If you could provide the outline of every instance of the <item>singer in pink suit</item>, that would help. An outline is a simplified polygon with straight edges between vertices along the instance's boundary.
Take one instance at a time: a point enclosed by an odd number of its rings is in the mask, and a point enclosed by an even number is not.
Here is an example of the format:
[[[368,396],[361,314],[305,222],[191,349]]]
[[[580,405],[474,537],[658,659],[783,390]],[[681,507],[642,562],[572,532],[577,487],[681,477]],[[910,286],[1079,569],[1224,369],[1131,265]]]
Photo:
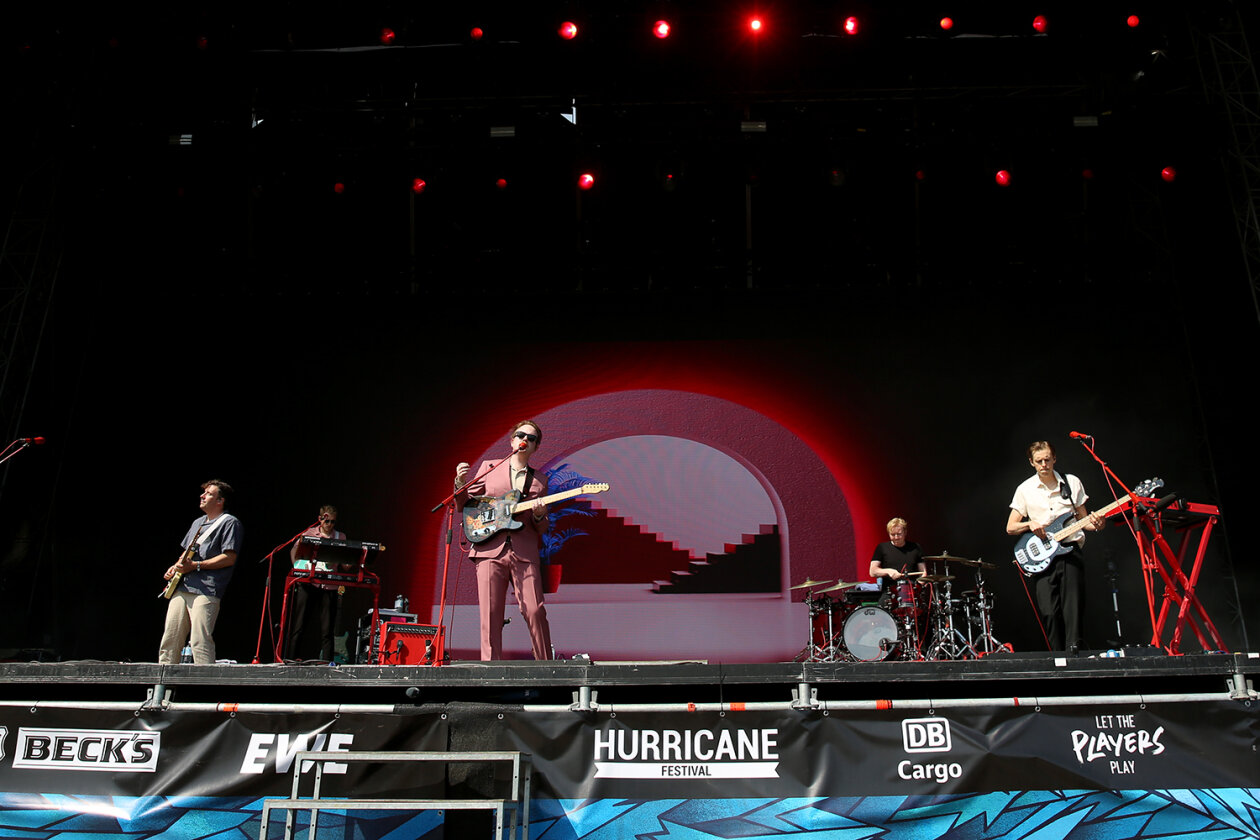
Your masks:
[[[529,632],[535,660],[552,659],[550,632],[544,602],[544,590],[539,558],[541,538],[549,526],[545,505],[532,510],[517,513],[515,518],[524,524],[520,529],[503,529],[470,548],[469,557],[476,564],[480,625],[481,660],[486,661],[503,659],[502,641],[507,585],[511,583]],[[455,468],[456,508],[462,508],[470,496],[502,496],[514,490],[522,491],[522,501],[547,495],[547,477],[528,465],[530,458],[541,443],[542,433],[537,423],[528,420],[517,423],[511,430],[511,455],[503,460],[484,462],[473,477],[482,476],[469,485],[470,464],[462,462]]]

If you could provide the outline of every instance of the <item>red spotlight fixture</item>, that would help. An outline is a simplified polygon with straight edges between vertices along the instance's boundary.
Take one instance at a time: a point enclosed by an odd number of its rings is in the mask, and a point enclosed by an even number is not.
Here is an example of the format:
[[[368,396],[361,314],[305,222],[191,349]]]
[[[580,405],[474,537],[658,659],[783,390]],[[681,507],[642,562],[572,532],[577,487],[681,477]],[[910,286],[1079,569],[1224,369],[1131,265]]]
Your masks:
[[[749,29],[754,33],[759,33],[763,28],[763,21],[760,16],[755,16],[749,19],[748,24]]]
[[[1093,168],[1084,168],[1081,173],[1082,179],[1088,181],[1094,179],[1095,175]]]
[[[860,22],[858,18],[854,16],[849,16],[844,20],[843,27],[844,32],[849,35],[856,35],[860,30]]]
[[[344,183],[339,181],[334,183],[333,188],[334,193],[339,194],[343,194],[346,188]]]
[[[411,191],[415,194],[419,195],[426,191],[427,185],[423,179],[419,178],[414,178],[411,183]]]
[[[670,35],[671,27],[669,21],[663,20],[658,20],[653,24],[652,31],[653,35],[658,39],[665,39]]]
[[[1035,31],[1043,34],[1048,31],[1048,19],[1043,15],[1038,15],[1034,17],[1032,25]]]
[[[484,35],[483,28],[474,26],[470,31],[470,39],[478,41],[482,39]]]
[[[589,190],[593,188],[595,181],[594,176],[589,173],[582,173],[578,179],[578,185],[581,190]]]
[[[391,45],[396,41],[396,33],[392,28],[384,27],[379,31],[379,39],[381,44],[386,46]]]
[[[995,182],[1002,187],[1006,187],[1010,185],[1012,178],[1008,170],[999,170],[995,175]]]
[[[949,17],[942,17],[940,20],[939,25],[941,29],[947,31],[952,30],[954,23],[953,19]]]
[[[206,36],[202,35],[197,37],[196,41],[196,45],[198,49],[204,51],[209,48],[209,41]]]
[[[577,36],[578,28],[576,24],[570,21],[564,21],[561,25],[558,31],[559,36],[566,40],[572,40]]]
[[[495,181],[495,185],[497,189],[502,190],[506,189],[508,185],[507,179],[503,178],[499,178]]]
[[[921,181],[926,180],[927,175],[925,170],[920,169],[915,171],[915,176],[916,180]]]
[[[1177,177],[1177,172],[1175,168],[1171,166],[1162,168],[1161,173],[1161,178],[1166,182],[1171,183],[1175,181]]]
[[[1128,15],[1126,23],[1129,28],[1137,28],[1140,24],[1140,18],[1136,15]]]

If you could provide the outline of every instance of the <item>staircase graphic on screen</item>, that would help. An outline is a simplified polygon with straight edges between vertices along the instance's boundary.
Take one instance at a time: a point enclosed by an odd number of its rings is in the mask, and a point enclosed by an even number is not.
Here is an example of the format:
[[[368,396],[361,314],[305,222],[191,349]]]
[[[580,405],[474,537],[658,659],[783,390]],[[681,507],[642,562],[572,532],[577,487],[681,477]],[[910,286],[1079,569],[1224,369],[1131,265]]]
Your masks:
[[[607,508],[588,500],[573,503],[588,508],[592,515],[572,518],[572,525],[585,533],[567,542],[552,561],[564,565],[564,584],[630,584],[649,585],[656,593],[778,593],[780,589],[781,552],[777,525],[762,525],[758,534],[745,534],[740,543],[727,543],[722,553],[710,552],[702,559],[695,559],[684,549]],[[567,517],[555,524],[562,529],[570,523]]]

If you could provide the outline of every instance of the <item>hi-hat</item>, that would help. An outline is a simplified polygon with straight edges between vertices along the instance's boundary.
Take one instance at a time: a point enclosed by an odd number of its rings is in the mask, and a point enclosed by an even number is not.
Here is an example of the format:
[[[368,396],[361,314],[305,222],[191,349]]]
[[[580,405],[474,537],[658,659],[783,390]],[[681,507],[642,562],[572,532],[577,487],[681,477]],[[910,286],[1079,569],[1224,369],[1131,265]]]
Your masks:
[[[920,578],[920,582],[932,583],[943,582],[955,579],[955,576],[951,575],[926,575]]]
[[[808,579],[800,584],[790,587],[791,590],[795,590],[809,588],[811,587],[825,585],[830,583],[833,581],[827,580],[818,581],[810,579]]]
[[[849,588],[859,585],[858,581],[850,582],[845,582],[840,579],[835,585],[820,591],[825,592],[831,592]]]

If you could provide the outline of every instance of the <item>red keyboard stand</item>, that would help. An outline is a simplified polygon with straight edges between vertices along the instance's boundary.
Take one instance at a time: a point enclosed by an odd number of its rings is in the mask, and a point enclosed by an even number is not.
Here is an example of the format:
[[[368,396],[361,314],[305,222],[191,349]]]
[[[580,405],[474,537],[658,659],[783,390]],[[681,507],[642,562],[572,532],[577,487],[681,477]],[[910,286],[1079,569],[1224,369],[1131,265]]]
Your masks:
[[[1153,634],[1150,645],[1163,648],[1171,655],[1180,655],[1183,630],[1188,626],[1198,639],[1204,651],[1229,651],[1195,591],[1198,583],[1203,562],[1213,529],[1221,517],[1217,506],[1176,501],[1163,510],[1157,510],[1157,499],[1141,499],[1142,508],[1137,509],[1136,533],[1141,554],[1144,581]],[[1176,612],[1168,643],[1164,642],[1168,620]],[[1169,533],[1181,538],[1175,552],[1168,540]],[[1157,615],[1156,602],[1159,598],[1156,576],[1162,581],[1162,596]],[[1186,557],[1193,547],[1194,553],[1192,564],[1186,574]]]

